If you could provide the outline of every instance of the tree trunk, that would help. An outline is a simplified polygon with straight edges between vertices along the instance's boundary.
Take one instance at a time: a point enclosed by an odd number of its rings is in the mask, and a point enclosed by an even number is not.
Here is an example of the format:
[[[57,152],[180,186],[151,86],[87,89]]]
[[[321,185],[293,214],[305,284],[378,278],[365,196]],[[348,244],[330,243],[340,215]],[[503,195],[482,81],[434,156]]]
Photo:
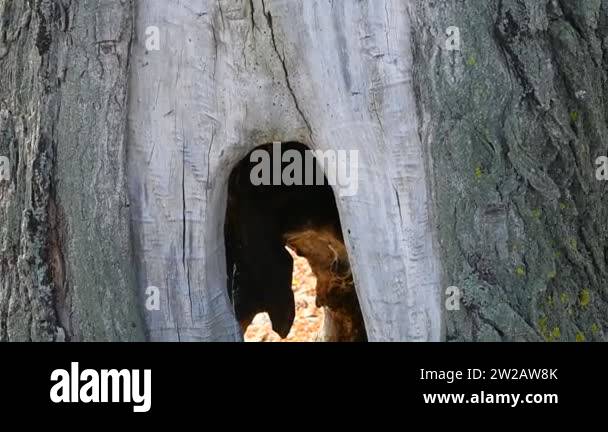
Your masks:
[[[9,156],[11,179],[0,183],[1,246],[0,277],[0,339],[8,340],[135,340],[144,338],[145,331],[136,290],[136,277],[131,249],[129,203],[126,184],[126,145],[127,85],[132,27],[132,10],[130,2],[86,0],[82,1],[39,1],[1,0],[0,5],[0,77],[0,154]]]
[[[412,92],[409,18],[404,2],[251,1],[229,0],[217,2],[177,1],[138,1],[136,34],[139,38],[133,46],[130,97],[129,171],[141,291],[150,285],[161,289],[161,310],[145,311],[152,340],[238,340],[241,336],[228,301],[223,229],[229,174],[236,164],[257,146],[278,141],[296,141],[316,150],[359,150],[359,191],[352,197],[335,195],[358,296],[369,340],[424,340],[441,338],[438,275],[426,206],[427,188],[423,153],[416,131],[415,105]],[[149,51],[142,39],[150,25],[160,29],[160,51]]]
[[[607,95],[608,0],[498,0],[442,1],[402,0],[336,1],[222,0],[216,1],[0,0],[0,156],[7,157],[11,175],[0,180],[0,340],[242,340],[229,292],[224,231],[230,172],[256,147],[277,141],[300,143],[314,150],[359,150],[358,193],[353,196],[334,195],[368,340],[604,340],[608,317],[606,184],[595,179],[595,159],[608,154]],[[451,285],[463,294],[460,310],[445,310],[442,294]],[[460,28],[460,51],[446,49],[446,28]],[[160,307],[149,307],[150,296],[158,290]]]
[[[607,184],[596,179],[596,159],[608,154],[608,1],[546,0],[428,1],[415,1],[414,43],[416,87],[422,142],[431,149],[433,198],[441,247],[444,285],[461,288],[463,307],[458,311],[446,312],[447,340],[487,341],[581,340],[605,340],[608,321],[608,236]],[[461,31],[461,51],[446,51],[446,30],[453,25]]]

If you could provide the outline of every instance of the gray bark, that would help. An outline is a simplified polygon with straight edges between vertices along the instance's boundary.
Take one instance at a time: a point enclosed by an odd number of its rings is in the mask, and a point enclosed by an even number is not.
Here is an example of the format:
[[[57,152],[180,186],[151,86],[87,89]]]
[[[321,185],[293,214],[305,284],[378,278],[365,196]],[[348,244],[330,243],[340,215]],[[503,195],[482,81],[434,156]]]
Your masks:
[[[138,1],[136,34],[139,39],[133,47],[130,98],[129,170],[137,256],[140,272],[140,291],[151,285],[161,289],[161,310],[145,311],[152,340],[233,340],[241,338],[227,298],[223,231],[228,177],[235,164],[257,146],[278,141],[296,141],[316,150],[359,150],[359,192],[351,197],[335,195],[369,340],[438,340],[441,336],[440,301],[437,266],[427,208],[427,179],[424,168],[425,155],[416,132],[416,117],[411,80],[410,24],[405,2],[225,0],[219,1]],[[161,32],[161,50],[148,51],[143,40],[147,26],[158,26]]]
[[[608,155],[607,107],[608,0],[497,0],[241,1],[0,0],[0,155],[10,159],[11,180],[0,182],[0,340],[240,340],[241,336],[228,300],[222,231],[229,170],[254,147],[274,141],[298,141],[314,149],[359,149],[361,162],[359,193],[354,197],[336,197],[369,340],[441,340],[500,340],[605,340],[608,316],[606,183],[595,180],[595,158]],[[444,311],[440,292],[451,285],[464,293],[460,311]],[[144,33],[149,25],[161,29],[161,51],[146,51]],[[459,26],[463,43],[459,52],[445,50],[446,28]],[[161,311],[143,308],[148,285],[161,288]]]
[[[135,274],[131,251],[129,206],[125,173],[126,89],[132,22],[131,2],[101,1],[39,1],[1,0],[0,5],[0,77],[0,153],[9,157],[12,169],[11,179],[0,184],[1,251],[0,270],[0,340],[137,340],[145,337],[135,290]]]
[[[608,1],[549,0],[429,1],[415,1],[414,38],[417,94],[421,135],[433,158],[433,198],[441,248],[444,286],[458,286],[464,295],[461,311],[446,312],[447,340],[605,340],[608,315],[607,245],[608,228],[607,183],[596,180],[596,159],[608,153]],[[452,25],[461,28],[462,51],[445,50],[446,29]]]

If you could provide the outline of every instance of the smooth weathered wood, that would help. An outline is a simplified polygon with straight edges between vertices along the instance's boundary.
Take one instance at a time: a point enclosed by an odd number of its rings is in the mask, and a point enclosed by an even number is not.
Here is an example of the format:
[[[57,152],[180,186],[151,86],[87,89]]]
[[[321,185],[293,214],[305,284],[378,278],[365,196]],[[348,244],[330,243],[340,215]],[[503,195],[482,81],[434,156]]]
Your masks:
[[[358,292],[370,340],[438,340],[441,335],[440,301],[437,266],[428,211],[425,154],[416,132],[417,122],[411,82],[410,20],[404,2],[386,0],[369,2],[222,0],[218,2],[182,1],[139,1],[136,17],[136,42],[133,47],[130,98],[129,171],[141,290],[151,285],[161,288],[162,309],[145,313],[152,340],[240,340],[226,292],[223,231],[228,175],[237,162],[256,146],[275,141],[298,141],[314,149],[359,150],[359,192],[353,197],[336,197]],[[161,36],[161,50],[147,52],[144,39],[147,26],[158,26]]]

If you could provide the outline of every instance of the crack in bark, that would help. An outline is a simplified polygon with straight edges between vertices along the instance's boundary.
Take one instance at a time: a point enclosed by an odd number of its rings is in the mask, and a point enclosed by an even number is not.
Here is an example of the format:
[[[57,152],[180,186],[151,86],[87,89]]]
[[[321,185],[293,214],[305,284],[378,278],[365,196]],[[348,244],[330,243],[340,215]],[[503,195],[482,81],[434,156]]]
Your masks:
[[[266,19],[270,31],[273,48],[281,64],[283,69],[286,86],[292,97],[295,107],[305,124],[308,131],[310,140],[313,141],[313,131],[310,123],[304,113],[299,103],[292,85],[290,79],[285,57],[280,55],[277,44],[271,12],[266,10],[265,1],[262,0],[263,12]]]
[[[186,142],[184,139],[182,153],[182,223],[183,221],[182,230],[182,262],[187,284],[191,315],[193,315],[193,311],[190,278],[190,270],[186,260],[186,246],[187,224],[187,220],[186,215],[187,211],[185,178],[186,156],[185,158],[186,150]]]
[[[250,10],[250,17],[252,28],[252,30],[255,36],[256,25],[255,20],[255,11],[254,0],[249,0]]]

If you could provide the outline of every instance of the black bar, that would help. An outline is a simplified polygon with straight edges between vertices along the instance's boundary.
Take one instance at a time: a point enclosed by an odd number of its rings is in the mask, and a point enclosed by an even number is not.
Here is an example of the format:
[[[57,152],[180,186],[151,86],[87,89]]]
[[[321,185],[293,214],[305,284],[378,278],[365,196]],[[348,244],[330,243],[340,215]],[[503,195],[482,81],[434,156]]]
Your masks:
[[[380,409],[388,415],[401,415],[404,409],[440,411],[453,409],[473,411],[504,410],[515,413],[540,410],[588,410],[605,406],[608,399],[603,390],[607,388],[606,368],[607,344],[263,344],[143,344],[84,343],[80,344],[4,344],[0,346],[0,364],[3,371],[1,405],[8,414],[26,411],[59,415],[128,416],[138,420],[171,416],[199,417],[204,410],[206,419],[223,418],[227,406],[236,413],[295,412],[301,400],[315,413],[342,405],[350,411]],[[77,362],[80,372],[86,369],[151,370],[151,409],[144,413],[133,413],[134,403],[54,403],[50,400],[51,374],[56,369],[70,370],[73,362]],[[519,403],[515,406],[504,401],[488,402],[486,398],[504,394],[537,395],[557,395],[557,400],[540,403]],[[460,403],[425,403],[423,394],[461,394],[470,399],[475,393],[480,400]],[[468,379],[476,374],[483,374],[484,379]]]

